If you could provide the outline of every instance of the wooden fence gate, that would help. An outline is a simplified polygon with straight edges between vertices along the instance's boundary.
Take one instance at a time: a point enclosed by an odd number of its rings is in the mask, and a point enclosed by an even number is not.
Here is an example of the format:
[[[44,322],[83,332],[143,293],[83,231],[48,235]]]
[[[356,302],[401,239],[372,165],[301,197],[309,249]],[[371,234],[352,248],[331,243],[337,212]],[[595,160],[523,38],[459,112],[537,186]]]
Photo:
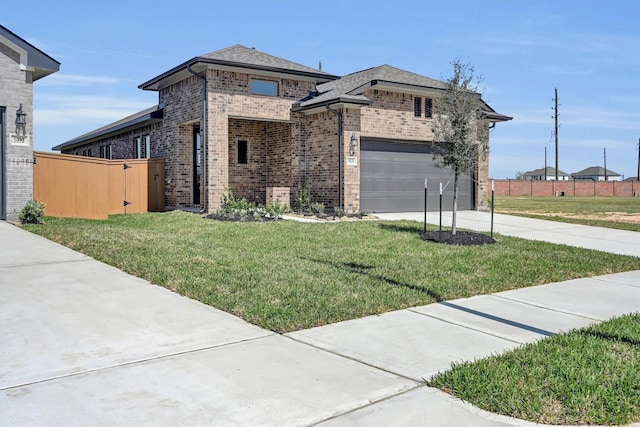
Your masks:
[[[45,204],[45,212],[47,216],[98,219],[105,219],[112,214],[151,212],[164,210],[164,159],[139,159],[113,160],[40,152],[34,151],[33,195],[35,200]]]

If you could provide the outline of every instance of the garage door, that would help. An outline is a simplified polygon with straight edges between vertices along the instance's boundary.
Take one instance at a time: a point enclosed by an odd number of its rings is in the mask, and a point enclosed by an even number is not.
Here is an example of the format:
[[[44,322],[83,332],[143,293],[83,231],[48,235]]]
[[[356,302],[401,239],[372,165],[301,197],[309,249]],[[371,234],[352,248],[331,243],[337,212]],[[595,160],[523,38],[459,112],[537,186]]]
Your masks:
[[[439,204],[439,183],[443,184],[443,210],[451,210],[453,203],[453,174],[450,169],[437,167],[433,159],[433,147],[426,143],[421,144],[394,140],[375,140],[363,138],[361,142],[361,210],[367,212],[415,212],[424,210],[424,179],[428,178],[428,211],[437,211]],[[458,209],[463,210],[472,209],[472,182],[468,175],[460,175]]]

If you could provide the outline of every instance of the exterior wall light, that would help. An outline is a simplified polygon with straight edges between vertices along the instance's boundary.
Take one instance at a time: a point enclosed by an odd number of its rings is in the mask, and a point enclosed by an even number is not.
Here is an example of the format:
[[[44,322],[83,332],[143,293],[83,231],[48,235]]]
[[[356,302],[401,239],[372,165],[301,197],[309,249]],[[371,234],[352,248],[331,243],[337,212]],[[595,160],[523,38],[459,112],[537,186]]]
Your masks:
[[[353,132],[350,138],[350,144],[351,154],[353,155],[355,152],[355,148],[357,147],[358,143],[358,138],[356,134],[354,133]]]
[[[26,118],[27,114],[22,110],[22,103],[16,113],[15,126],[16,124],[16,137],[22,142],[26,137],[26,125],[27,121]]]

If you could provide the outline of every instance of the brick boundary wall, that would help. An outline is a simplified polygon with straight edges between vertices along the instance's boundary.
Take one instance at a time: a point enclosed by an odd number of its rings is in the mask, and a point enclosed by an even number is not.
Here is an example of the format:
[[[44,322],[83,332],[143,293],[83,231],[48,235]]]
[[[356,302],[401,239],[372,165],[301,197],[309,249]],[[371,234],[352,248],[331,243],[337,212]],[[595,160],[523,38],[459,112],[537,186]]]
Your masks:
[[[506,180],[493,180],[495,195],[502,196],[571,196],[621,196],[630,197],[640,195],[640,182],[636,181],[602,181],[580,180],[559,181],[515,180],[510,179]]]

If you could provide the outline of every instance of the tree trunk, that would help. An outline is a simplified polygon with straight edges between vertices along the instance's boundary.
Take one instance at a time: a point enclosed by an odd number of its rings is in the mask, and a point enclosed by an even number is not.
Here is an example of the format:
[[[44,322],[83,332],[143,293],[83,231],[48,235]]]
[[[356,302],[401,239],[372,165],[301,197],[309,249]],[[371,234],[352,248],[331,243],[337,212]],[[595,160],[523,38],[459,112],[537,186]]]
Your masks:
[[[458,181],[459,175],[458,173],[454,173],[454,177],[453,198],[452,221],[452,234],[455,235],[457,231],[456,222],[457,207],[458,193]]]

